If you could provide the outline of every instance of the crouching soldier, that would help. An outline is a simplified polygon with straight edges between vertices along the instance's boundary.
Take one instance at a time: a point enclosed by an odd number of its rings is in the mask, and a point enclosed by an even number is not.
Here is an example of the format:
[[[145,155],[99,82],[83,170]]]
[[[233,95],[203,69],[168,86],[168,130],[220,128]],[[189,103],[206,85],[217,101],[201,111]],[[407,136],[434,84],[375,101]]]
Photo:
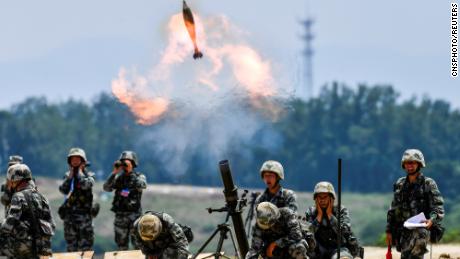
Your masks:
[[[262,202],[256,206],[256,223],[253,228],[252,241],[251,246],[245,258],[248,259],[256,259],[260,256],[263,258],[289,258],[304,259],[308,258],[307,255],[308,244],[303,238],[300,226],[295,213],[291,210],[287,208],[279,208],[269,202]]]
[[[401,259],[417,259],[422,258],[427,251],[427,241],[438,242],[441,238],[443,233],[443,229],[440,224],[444,216],[443,199],[435,181],[431,178],[424,176],[420,170],[426,166],[422,151],[415,149],[409,149],[404,152],[401,162],[401,166],[406,172],[406,177],[399,178],[394,185],[394,195],[393,200],[387,214],[387,227],[386,229],[388,245],[396,245],[397,251],[401,252]],[[422,212],[423,212],[426,218],[426,228],[421,228],[409,229],[403,228],[404,221]]]
[[[142,215],[141,199],[143,190],[147,188],[146,179],[144,175],[136,171],[135,168],[139,165],[137,155],[132,151],[125,151],[121,153],[119,160],[114,163],[114,165],[112,173],[103,185],[104,190],[109,192],[114,191],[114,197],[111,210],[115,213],[114,227],[115,229],[115,241],[117,244],[119,250],[128,250],[130,236],[131,238],[131,242],[137,249],[134,239],[133,222]]]
[[[173,218],[169,214],[149,211],[134,222],[135,238],[136,245],[140,248],[143,254],[146,255],[146,259],[187,259],[189,254],[188,247],[189,243],[180,225],[174,222]]]
[[[6,217],[0,228],[0,254],[10,258],[21,259],[39,258],[39,256],[47,256],[51,255],[51,238],[54,234],[55,225],[51,214],[48,200],[42,194],[38,192],[32,179],[32,175],[28,166],[23,164],[17,164],[9,167],[7,174],[7,187],[12,194],[11,203]]]
[[[332,184],[328,182],[320,182],[315,186],[313,198],[315,202],[315,206],[309,208],[306,213],[306,219],[310,224],[310,229],[313,234],[316,241],[316,247],[314,253],[309,256],[313,259],[333,259],[337,258],[337,237],[339,233],[338,219],[337,219],[339,207],[333,205],[336,198],[335,192]],[[360,247],[357,239],[354,235],[351,229],[350,217],[348,211],[345,207],[341,206],[340,211],[341,246],[340,254],[340,258],[348,259],[359,258],[363,257],[364,250]]]

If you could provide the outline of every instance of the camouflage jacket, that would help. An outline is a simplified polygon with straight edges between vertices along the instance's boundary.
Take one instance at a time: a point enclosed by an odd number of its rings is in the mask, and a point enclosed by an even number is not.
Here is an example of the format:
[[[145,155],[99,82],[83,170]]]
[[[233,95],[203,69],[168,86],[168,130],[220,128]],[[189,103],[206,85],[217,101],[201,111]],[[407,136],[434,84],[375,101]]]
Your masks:
[[[36,240],[37,253],[41,255],[47,255],[51,254],[51,246],[50,239],[54,234],[55,224],[50,209],[48,200],[40,193],[36,189],[33,181],[29,181],[26,185],[15,192],[12,196],[10,207],[8,211],[7,216],[0,228],[0,234],[5,238],[4,240],[10,239],[15,240],[10,244],[19,246],[16,248],[9,248],[19,257],[30,254],[32,250],[32,239]],[[34,204],[30,205],[27,199],[30,199]],[[35,236],[32,236],[34,226],[35,228]],[[31,210],[33,210],[34,218],[31,214]]]
[[[387,217],[387,225],[386,230],[388,234],[402,228],[403,222],[409,218],[423,212],[427,218],[432,220],[434,224],[440,224],[444,216],[444,209],[443,207],[444,201],[435,181],[429,177],[425,177],[421,172],[414,183],[410,183],[408,177],[401,177],[394,185],[394,194],[390,209],[388,210]]]
[[[260,254],[263,258],[265,256],[267,247],[270,243],[275,242],[277,246],[282,249],[287,248],[291,245],[300,242],[303,238],[300,225],[298,220],[296,214],[291,210],[287,208],[280,208],[280,217],[270,229],[265,230],[261,229],[256,223],[253,227],[252,234],[252,239],[251,246],[246,256],[246,259],[257,259]]]
[[[8,206],[10,202],[11,198],[11,194],[10,193],[7,189],[7,187],[6,182],[1,185],[1,191],[2,193],[1,198],[1,202],[4,206]]]
[[[161,258],[171,258],[171,256],[168,256],[164,253],[172,252],[166,250],[174,250],[174,259],[184,259],[188,258],[189,252],[188,250],[189,246],[187,239],[182,229],[178,224],[174,222],[173,218],[169,215],[165,213],[147,212],[148,213],[155,215],[159,217],[162,225],[162,231],[156,239],[152,241],[143,241],[140,236],[138,231],[135,232],[135,242],[137,246],[141,249],[142,253],[148,256],[164,256]],[[133,228],[137,230],[140,218],[139,218],[133,223]]]
[[[111,210],[115,212],[141,212],[141,198],[143,189],[146,189],[147,185],[145,176],[142,174],[134,171],[129,174],[122,172],[115,175],[111,174],[104,184],[103,189],[108,192],[115,191],[115,195],[112,204]]]
[[[269,192],[268,188],[260,195],[257,198],[255,202],[255,208],[260,203],[265,201],[270,202],[275,205],[279,208],[286,207],[290,209],[294,212],[297,212],[298,208],[298,206],[296,200],[296,195],[294,191],[281,187],[275,195],[273,195]]]
[[[63,183],[59,187],[60,192],[66,195],[71,195],[67,198],[66,207],[70,208],[70,212],[74,211],[75,212],[85,213],[90,212],[93,200],[93,195],[92,188],[95,182],[94,176],[94,172],[84,171],[79,171],[76,177],[70,178],[69,177],[70,172],[68,170],[65,174]]]
[[[306,215],[306,219],[310,224],[310,230],[314,235],[316,241],[318,245],[328,250],[333,250],[337,249],[337,238],[339,230],[337,217],[338,213],[338,207],[334,205],[333,210],[333,214],[330,221],[324,213],[323,218],[321,222],[317,222],[317,211],[316,207],[311,207],[307,210]],[[353,256],[358,256],[360,247],[357,239],[354,235],[351,229],[351,222],[349,213],[347,208],[341,205],[340,216],[340,226],[342,239],[341,242],[343,246],[348,248]]]

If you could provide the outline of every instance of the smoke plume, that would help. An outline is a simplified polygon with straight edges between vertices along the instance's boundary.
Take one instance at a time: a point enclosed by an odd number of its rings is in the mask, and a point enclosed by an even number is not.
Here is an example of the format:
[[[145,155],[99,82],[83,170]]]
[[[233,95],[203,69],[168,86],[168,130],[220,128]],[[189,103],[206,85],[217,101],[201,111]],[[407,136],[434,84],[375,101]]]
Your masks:
[[[218,160],[223,159],[232,145],[250,142],[258,131],[276,121],[283,112],[282,100],[286,98],[286,91],[281,91],[273,74],[273,63],[244,41],[246,33],[232,24],[225,16],[220,16],[202,19],[195,14],[198,46],[205,56],[200,60],[192,60],[193,46],[187,33],[181,13],[171,16],[167,26],[168,36],[166,48],[161,52],[158,63],[144,74],[140,74],[134,69],[121,68],[117,78],[112,81],[112,91],[119,101],[127,105],[136,117],[138,123],[146,125],[151,129],[147,135],[142,137],[141,141],[151,143],[153,154],[161,159],[169,169],[170,173],[181,174],[187,170],[187,164],[193,156],[199,153],[209,158],[209,164],[215,167]]]

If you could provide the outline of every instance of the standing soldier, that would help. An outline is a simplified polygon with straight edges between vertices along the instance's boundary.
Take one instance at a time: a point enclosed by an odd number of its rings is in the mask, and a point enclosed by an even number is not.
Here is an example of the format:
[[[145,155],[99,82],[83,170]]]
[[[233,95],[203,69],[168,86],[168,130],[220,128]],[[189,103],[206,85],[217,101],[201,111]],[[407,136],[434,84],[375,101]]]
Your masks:
[[[297,212],[298,206],[296,200],[296,196],[294,191],[287,189],[283,188],[280,183],[281,180],[284,180],[284,170],[282,165],[277,161],[269,160],[264,162],[260,170],[260,174],[267,187],[265,191],[257,198],[255,202],[255,206],[260,203],[266,201],[270,202],[274,204],[279,208],[286,207],[290,209],[294,212]]]
[[[136,154],[132,151],[123,151],[120,156],[119,160],[115,161],[112,173],[103,186],[104,190],[110,192],[114,190],[115,192],[111,210],[115,213],[114,227],[115,229],[115,241],[117,244],[119,250],[129,250],[129,236],[131,236],[131,242],[136,249],[137,247],[133,239],[133,224],[136,219],[140,217],[142,213],[141,202],[142,191],[147,187],[145,176],[134,169],[138,166],[138,160]]]
[[[263,258],[289,258],[304,259],[308,258],[307,253],[308,245],[302,234],[300,225],[294,212],[287,208],[279,208],[269,202],[262,202],[256,206],[256,223],[253,228],[251,246],[245,258],[248,259],[256,259],[260,256]]]
[[[67,243],[67,252],[80,251],[87,251],[92,250],[94,239],[94,233],[92,221],[91,211],[93,199],[93,195],[92,188],[95,182],[94,177],[94,173],[86,170],[87,160],[86,155],[84,150],[80,148],[71,148],[67,157],[67,162],[69,166],[69,171],[65,173],[64,180],[59,187],[60,192],[66,195],[64,203],[59,209],[60,218],[64,221],[64,236]]]
[[[7,187],[12,193],[11,203],[6,218],[0,226],[0,254],[12,258],[22,259],[29,258],[37,258],[40,256],[47,256],[51,255],[51,238],[54,234],[55,225],[51,214],[48,200],[42,194],[38,192],[32,179],[32,174],[28,166],[23,164],[15,164],[8,169],[7,176]]]
[[[0,199],[1,199],[1,203],[5,206],[5,218],[7,213],[11,199],[12,194],[8,191],[6,182],[1,185],[1,192],[3,192]],[[9,157],[8,168],[13,165],[16,164],[20,164],[23,162],[23,158],[21,156],[17,155],[13,155]]]
[[[169,214],[149,211],[134,222],[135,241],[138,246],[146,257],[146,259],[187,259],[189,254],[188,247],[189,243],[180,225],[174,222],[173,218]]]
[[[320,182],[316,184],[313,197],[315,202],[315,206],[309,208],[306,213],[306,219],[310,225],[310,229],[313,234],[316,241],[316,247],[314,253],[309,256],[313,259],[326,259],[337,258],[337,237],[339,233],[338,221],[337,217],[339,208],[334,203],[336,196],[333,185],[328,182]],[[354,235],[351,229],[351,223],[348,211],[344,206],[341,206],[340,211],[340,219],[341,241],[342,246],[340,250],[340,258],[349,259],[358,258],[362,258],[364,250],[360,247],[357,239]]]
[[[394,196],[389,210],[387,216],[387,225],[386,230],[387,236],[386,240],[388,245],[396,245],[397,251],[401,252],[401,258],[405,259],[409,258],[414,259],[422,258],[427,251],[427,243],[431,235],[431,242],[437,242],[441,238],[442,233],[440,224],[444,216],[443,199],[435,181],[432,179],[423,175],[420,170],[426,166],[422,151],[415,149],[409,149],[404,152],[401,162],[401,166],[406,172],[408,176],[398,179],[394,185]],[[411,229],[403,228],[404,221],[422,212],[423,212],[426,218],[426,228],[419,228]]]

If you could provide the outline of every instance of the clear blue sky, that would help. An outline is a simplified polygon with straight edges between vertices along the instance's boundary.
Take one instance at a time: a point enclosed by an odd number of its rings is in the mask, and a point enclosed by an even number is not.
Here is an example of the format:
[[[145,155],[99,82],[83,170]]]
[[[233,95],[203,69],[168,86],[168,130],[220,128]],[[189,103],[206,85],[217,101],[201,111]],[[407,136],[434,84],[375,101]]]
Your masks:
[[[391,84],[406,98],[425,95],[450,101],[456,109],[460,107],[460,79],[450,78],[450,1],[367,1],[363,0],[333,1],[280,0],[237,0],[227,1],[205,0],[188,0],[189,6],[201,16],[225,15],[235,24],[247,32],[247,41],[260,51],[263,57],[272,61],[281,77],[290,78],[295,70],[295,57],[299,55],[303,47],[300,37],[303,32],[299,23],[308,13],[315,19],[314,32],[314,75],[315,93],[323,84],[335,81],[343,82],[353,86],[359,83],[378,84]],[[181,10],[182,1],[178,0],[143,0],[135,1],[105,0],[91,1],[87,0],[71,1],[45,0],[37,1],[14,1],[0,0],[0,87],[4,93],[0,95],[0,108],[7,108],[29,96],[43,95],[56,102],[71,97],[88,101],[100,91],[110,91],[110,81],[116,77],[120,67],[149,67],[157,63],[167,39],[164,27],[171,16]]]

